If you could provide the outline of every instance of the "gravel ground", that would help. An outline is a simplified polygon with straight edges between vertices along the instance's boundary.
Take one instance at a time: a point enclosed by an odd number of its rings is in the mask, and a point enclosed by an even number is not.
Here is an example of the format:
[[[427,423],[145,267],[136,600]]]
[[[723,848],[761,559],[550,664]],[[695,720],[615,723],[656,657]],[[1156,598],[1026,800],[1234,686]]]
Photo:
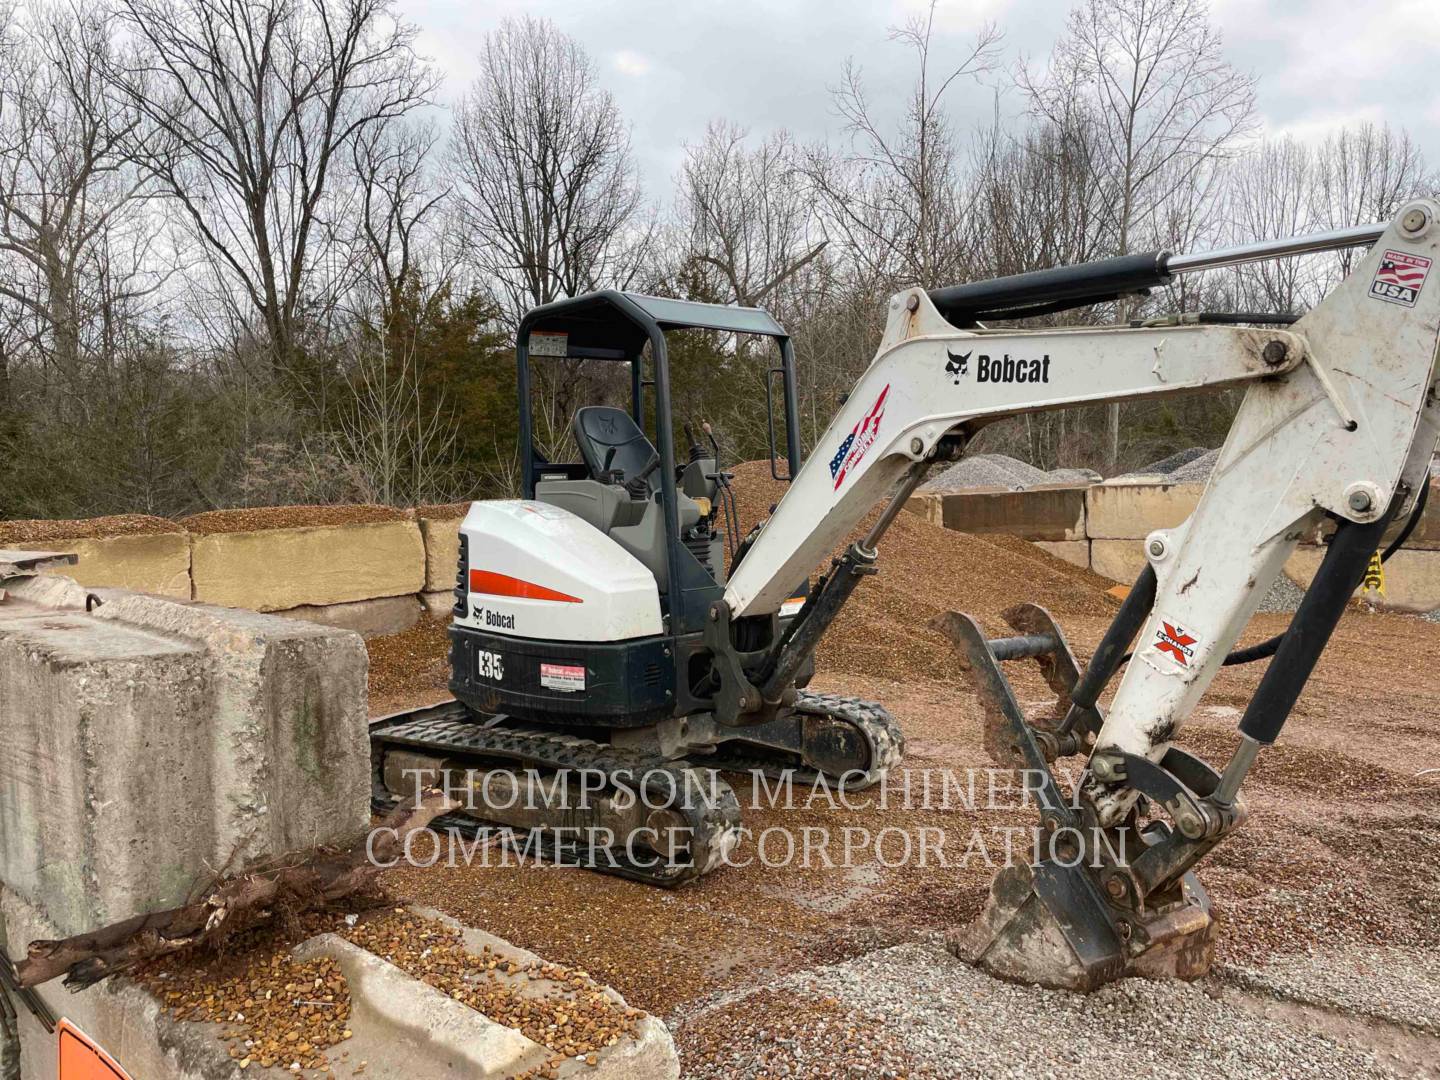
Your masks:
[[[1243,988],[1344,1013],[1362,1015],[1440,1038],[1440,967],[1433,949],[1378,947],[1341,950],[1318,948],[1316,952],[1276,958],[1262,964],[1230,963],[1217,968],[1216,975]]]
[[[1209,979],[1197,985],[1130,979],[1085,996],[1000,983],[955,960],[934,943],[911,943],[787,977],[764,990],[759,1013],[749,1016],[744,998],[717,1007],[729,1033],[728,1046],[688,1075],[695,1078],[841,1075],[935,1077],[1168,1077],[1201,1075],[1238,1078],[1414,1075],[1416,1071],[1382,1060],[1379,1052],[1335,1035],[1270,1018],[1216,995]],[[866,1048],[882,1070],[857,1072],[852,1061],[834,1061],[835,1032],[820,1028],[778,1046],[769,1000],[785,999],[789,1014],[817,1003],[826,1015],[844,1015],[851,1026],[867,1025],[883,1042]],[[677,1041],[684,1052],[706,1042],[708,1010],[702,1006],[677,1021]]]

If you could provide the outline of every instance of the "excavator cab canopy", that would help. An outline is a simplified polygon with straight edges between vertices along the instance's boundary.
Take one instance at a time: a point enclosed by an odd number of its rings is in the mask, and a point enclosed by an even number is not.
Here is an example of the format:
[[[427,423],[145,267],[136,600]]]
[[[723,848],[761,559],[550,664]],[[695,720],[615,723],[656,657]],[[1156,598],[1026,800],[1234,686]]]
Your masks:
[[[762,308],[701,303],[606,289],[532,308],[522,319],[517,332],[517,368],[523,497],[535,499],[537,479],[558,475],[589,476],[596,472],[594,458],[599,441],[580,438],[582,462],[549,462],[535,445],[531,377],[532,360],[537,358],[624,362],[630,364],[630,416],[635,428],[626,425],[617,446],[635,442],[634,435],[646,432],[646,389],[653,389],[653,447],[660,460],[655,472],[663,511],[669,564],[667,579],[681,585],[670,589],[667,604],[673,627],[697,627],[716,592],[713,580],[697,578],[682,541],[677,498],[677,465],[666,333],[696,329],[773,338],[779,359],[766,373],[766,391],[772,470],[780,480],[795,476],[800,467],[800,447],[793,349],[785,329]],[[778,454],[774,420],[774,380],[781,379],[787,473],[782,478],[775,469]],[[586,419],[600,419],[611,432],[622,426],[609,422],[617,411],[588,404],[576,416],[584,437]],[[623,455],[611,455],[611,464],[627,468]]]

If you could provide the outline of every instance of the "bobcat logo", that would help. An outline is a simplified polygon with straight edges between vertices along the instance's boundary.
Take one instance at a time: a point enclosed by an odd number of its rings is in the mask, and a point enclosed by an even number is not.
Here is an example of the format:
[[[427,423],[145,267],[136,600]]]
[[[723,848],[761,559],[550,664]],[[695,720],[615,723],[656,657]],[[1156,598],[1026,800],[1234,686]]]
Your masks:
[[[946,372],[954,377],[953,380],[955,384],[959,384],[960,378],[968,374],[968,362],[973,351],[958,356],[946,349],[948,359],[945,368]]]

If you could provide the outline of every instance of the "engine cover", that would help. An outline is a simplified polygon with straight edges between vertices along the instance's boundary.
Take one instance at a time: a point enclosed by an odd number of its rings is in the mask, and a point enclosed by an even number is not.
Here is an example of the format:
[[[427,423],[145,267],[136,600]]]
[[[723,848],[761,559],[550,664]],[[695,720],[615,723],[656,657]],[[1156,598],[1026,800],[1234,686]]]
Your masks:
[[[642,563],[604,533],[566,509],[533,500],[498,500],[473,503],[461,527],[468,551],[466,612],[455,617],[454,625],[498,636],[557,642],[618,642],[662,634],[658,583]]]

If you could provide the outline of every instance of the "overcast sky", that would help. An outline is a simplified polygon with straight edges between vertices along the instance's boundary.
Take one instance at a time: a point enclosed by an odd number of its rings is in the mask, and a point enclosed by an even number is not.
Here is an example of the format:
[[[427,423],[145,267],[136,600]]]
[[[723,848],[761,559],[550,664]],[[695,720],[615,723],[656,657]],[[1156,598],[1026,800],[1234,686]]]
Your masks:
[[[925,6],[893,0],[541,0],[400,0],[402,11],[423,30],[420,46],[445,71],[447,97],[457,96],[473,76],[478,42],[507,15],[541,14],[578,39],[591,54],[629,124],[648,192],[667,199],[686,141],[697,141],[711,118],[727,117],[759,135],[783,126],[804,142],[838,134],[828,95],[848,55],[860,62],[877,103],[897,98],[910,78],[909,56],[903,47],[887,40],[886,30]],[[1266,131],[1315,137],[1340,124],[1366,119],[1406,127],[1433,165],[1440,165],[1440,80],[1440,13],[1435,0],[1211,0],[1231,63],[1258,76],[1258,108]],[[962,54],[977,25],[993,20],[1001,29],[1007,66],[1024,56],[1041,61],[1063,26],[1067,0],[941,0],[934,65]],[[960,120],[988,117],[1005,79],[998,73],[952,91],[951,106]],[[999,104],[1009,114],[1020,108],[1011,92]]]

